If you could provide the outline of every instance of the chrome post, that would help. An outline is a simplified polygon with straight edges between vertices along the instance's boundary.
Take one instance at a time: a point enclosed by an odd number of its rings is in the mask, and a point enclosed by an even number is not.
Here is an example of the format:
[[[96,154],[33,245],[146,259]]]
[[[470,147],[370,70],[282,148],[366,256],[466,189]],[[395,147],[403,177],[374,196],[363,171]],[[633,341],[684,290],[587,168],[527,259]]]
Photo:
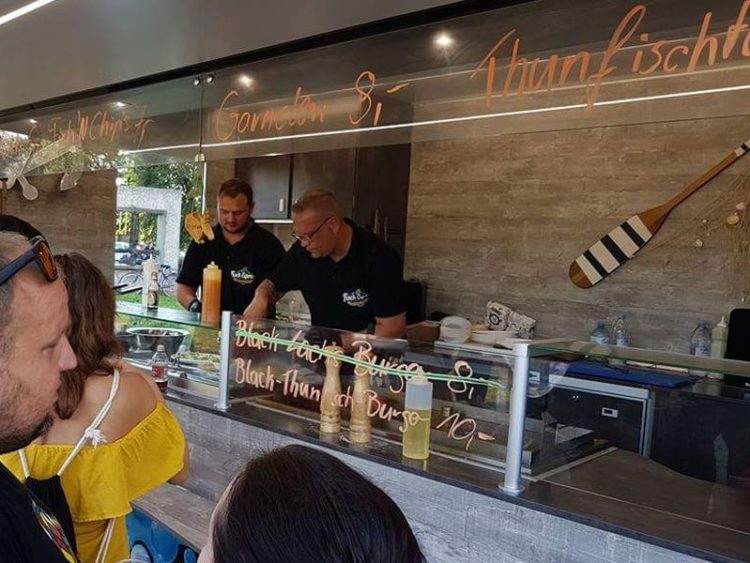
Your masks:
[[[230,353],[232,333],[232,311],[222,311],[221,319],[220,338],[220,362],[218,400],[215,404],[215,408],[225,411],[229,409],[229,389],[230,367]]]
[[[528,343],[518,343],[513,346],[513,353],[515,357],[511,393],[504,484],[500,487],[504,492],[514,495],[520,494],[524,488],[522,483],[521,476],[527,393],[529,361]]]

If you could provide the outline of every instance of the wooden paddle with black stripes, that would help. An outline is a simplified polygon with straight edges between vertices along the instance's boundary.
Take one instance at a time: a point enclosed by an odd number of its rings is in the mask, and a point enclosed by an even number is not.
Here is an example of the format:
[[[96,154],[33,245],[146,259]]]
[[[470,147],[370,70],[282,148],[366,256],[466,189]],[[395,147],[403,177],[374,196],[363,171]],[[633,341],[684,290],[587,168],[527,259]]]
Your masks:
[[[664,204],[633,216],[603,237],[577,258],[570,266],[569,275],[572,282],[582,288],[589,288],[605,278],[635,255],[658,231],[672,210],[744,155],[750,150],[750,139],[729,154]]]

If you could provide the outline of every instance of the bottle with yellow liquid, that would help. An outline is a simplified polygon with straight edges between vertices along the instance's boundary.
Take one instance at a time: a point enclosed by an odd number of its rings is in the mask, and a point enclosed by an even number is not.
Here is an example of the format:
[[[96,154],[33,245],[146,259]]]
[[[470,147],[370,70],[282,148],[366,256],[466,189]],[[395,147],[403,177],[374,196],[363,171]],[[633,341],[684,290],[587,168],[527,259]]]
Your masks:
[[[213,261],[209,265],[204,268],[201,290],[202,303],[201,312],[201,324],[212,326],[218,326],[220,322],[221,310],[221,289],[222,273],[219,267]]]
[[[429,455],[433,385],[428,379],[420,376],[414,376],[406,383],[405,402],[405,407],[402,424],[403,432],[402,455],[407,458],[421,460],[427,459]]]

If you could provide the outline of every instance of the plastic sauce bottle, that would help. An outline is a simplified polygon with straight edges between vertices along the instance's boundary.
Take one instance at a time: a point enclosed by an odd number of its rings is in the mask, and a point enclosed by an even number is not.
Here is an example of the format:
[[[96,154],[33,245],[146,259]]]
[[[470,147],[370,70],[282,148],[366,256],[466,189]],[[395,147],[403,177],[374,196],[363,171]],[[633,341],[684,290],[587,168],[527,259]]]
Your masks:
[[[221,308],[221,283],[222,273],[219,267],[213,261],[203,269],[203,276],[201,289],[202,295],[201,324],[213,326],[218,326],[220,322]]]
[[[162,392],[166,391],[168,383],[167,371],[169,359],[164,346],[165,345],[159,344],[151,362],[151,368],[152,376],[157,385]]]
[[[711,330],[711,339],[710,356],[716,358],[724,358],[726,350],[728,333],[728,327],[724,316],[722,316],[721,321]]]
[[[147,287],[147,309],[157,309],[159,304],[159,292],[158,275],[156,271],[151,273],[151,277]]]
[[[405,405],[402,424],[403,430],[402,455],[407,458],[421,460],[427,459],[429,454],[431,423],[433,385],[427,378],[416,376],[406,382]]]
[[[158,277],[159,266],[156,261],[151,257],[142,263],[142,275],[143,283],[141,291],[142,298],[141,302],[143,307],[148,307],[148,291],[151,279],[152,279],[152,273],[156,272]]]

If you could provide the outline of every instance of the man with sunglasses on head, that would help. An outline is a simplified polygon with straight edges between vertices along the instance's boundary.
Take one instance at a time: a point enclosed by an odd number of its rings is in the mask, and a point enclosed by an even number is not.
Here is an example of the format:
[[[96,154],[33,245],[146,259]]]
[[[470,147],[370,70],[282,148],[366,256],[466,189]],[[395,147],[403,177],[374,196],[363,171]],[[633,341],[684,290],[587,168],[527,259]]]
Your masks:
[[[177,280],[177,298],[184,308],[192,312],[200,312],[201,304],[197,297],[197,289],[202,283],[203,269],[213,261],[222,271],[221,296],[221,309],[241,314],[253,298],[256,288],[277,266],[285,254],[283,246],[275,236],[255,223],[251,217],[254,207],[252,188],[246,181],[234,178],[223,183],[219,189],[217,201],[218,224],[214,228],[214,239],[200,244],[191,241]]]
[[[58,277],[54,261],[44,238],[38,235],[30,240],[17,233],[0,230],[0,453],[12,452],[24,447],[43,434],[51,425],[60,382],[60,372],[76,367],[76,357],[66,337],[70,322],[65,285]],[[45,506],[4,467],[0,464],[0,560],[18,562],[63,562],[74,563],[76,559],[70,544],[59,522]]]
[[[300,289],[310,309],[312,325],[358,332],[371,332],[378,336],[399,338],[404,336],[406,315],[401,263],[397,253],[381,239],[344,218],[341,207],[330,192],[313,190],[304,194],[292,207],[295,244],[289,250],[276,271],[259,286],[244,316],[249,320],[258,320],[267,316],[283,293]]]

